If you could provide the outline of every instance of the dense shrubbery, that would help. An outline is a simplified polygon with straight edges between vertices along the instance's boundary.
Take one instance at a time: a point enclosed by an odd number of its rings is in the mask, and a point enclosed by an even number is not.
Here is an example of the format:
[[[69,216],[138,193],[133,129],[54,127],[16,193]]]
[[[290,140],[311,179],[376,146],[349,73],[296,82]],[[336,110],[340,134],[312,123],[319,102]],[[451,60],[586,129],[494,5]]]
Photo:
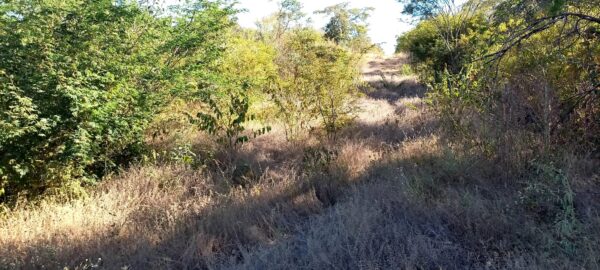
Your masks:
[[[137,1],[112,1],[46,0],[42,1],[12,1],[0,3],[0,202],[25,194],[34,195],[45,193],[76,195],[84,184],[94,182],[110,171],[145,156],[147,138],[189,127],[190,122],[230,148],[270,130],[266,122],[274,120],[271,112],[277,111],[290,130],[296,133],[307,128],[307,123],[318,119],[332,133],[349,118],[358,83],[358,73],[355,67],[358,59],[348,44],[338,45],[298,23],[305,15],[300,12],[301,3],[293,0],[281,2],[282,10],[273,16],[272,27],[256,31],[235,28],[235,8],[220,1],[199,0],[175,7],[166,14],[156,6],[141,4]],[[264,126],[249,132],[245,125],[258,117]],[[369,42],[361,33],[361,43]]]
[[[493,157],[522,166],[538,155],[548,153],[550,149],[567,150],[563,147],[554,147],[568,143],[575,152],[598,154],[599,138],[598,73],[600,69],[600,63],[597,57],[600,51],[598,8],[593,6],[592,1],[578,1],[568,4],[556,1],[547,5],[530,5],[525,1],[504,1],[494,7],[474,1],[451,13],[446,9],[435,10],[413,30],[398,39],[398,51],[409,52],[422,80],[429,85],[431,102],[457,137],[476,144]]]
[[[329,21],[324,28],[324,37],[338,44],[345,46],[353,51],[361,53],[365,53],[374,48],[367,34],[368,26],[366,22],[370,12],[374,10],[371,8],[350,8],[349,3],[345,2],[325,8],[324,10],[318,11],[315,13],[324,14],[331,16]]]
[[[420,72],[429,76],[448,70],[453,73],[457,72],[480,54],[483,50],[487,49],[487,44],[482,43],[490,39],[491,34],[489,24],[485,19],[483,13],[478,13],[468,17],[458,16],[437,17],[423,21],[416,26],[416,28],[399,37],[396,50],[399,52],[410,52],[413,62],[417,65]]]
[[[176,17],[157,16],[153,9],[128,1],[49,1],[13,1],[0,3],[0,128],[0,195],[11,196],[23,190],[39,193],[51,189],[58,189],[73,181],[91,181],[114,167],[125,163],[140,153],[145,129],[156,113],[175,96],[198,88],[189,86],[191,75],[196,81],[203,78],[221,53],[224,40],[218,34],[230,26],[231,9],[212,3],[201,1],[179,10]]]
[[[577,1],[539,1],[519,0],[497,1],[469,1],[460,8],[440,8],[439,4],[445,1],[406,0],[413,4],[409,10],[424,18],[414,29],[398,39],[398,50],[409,53],[420,78],[429,88],[428,97],[432,110],[437,113],[443,128],[443,139],[454,148],[453,155],[471,157],[480,160],[461,173],[471,174],[475,171],[490,170],[492,175],[479,178],[480,184],[484,189],[499,183],[512,187],[501,196],[516,198],[514,209],[544,227],[534,234],[545,235],[548,247],[543,250],[579,261],[585,261],[584,243],[598,241],[584,229],[589,220],[584,212],[585,193],[598,187],[597,169],[592,173],[579,165],[589,163],[596,167],[600,157],[600,31],[600,4],[597,0]],[[425,186],[434,191],[441,188],[439,182],[427,182]],[[519,251],[532,248],[517,245]],[[593,265],[597,265],[597,257],[591,256]]]

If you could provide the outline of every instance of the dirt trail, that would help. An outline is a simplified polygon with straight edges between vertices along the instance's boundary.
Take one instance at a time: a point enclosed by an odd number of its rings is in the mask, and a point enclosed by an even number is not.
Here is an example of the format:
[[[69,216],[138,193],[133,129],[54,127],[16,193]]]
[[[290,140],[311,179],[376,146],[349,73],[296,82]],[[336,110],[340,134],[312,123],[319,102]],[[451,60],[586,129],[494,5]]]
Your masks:
[[[353,143],[366,145],[373,151],[379,151],[383,147],[396,144],[420,130],[427,117],[424,113],[422,97],[424,88],[417,83],[415,76],[400,74],[401,66],[407,63],[406,57],[402,55],[387,57],[373,56],[361,66],[362,78],[366,85],[362,89],[363,96],[357,101],[359,109],[354,123],[340,131],[337,142],[349,144]],[[275,125],[272,132],[250,141],[243,149],[240,159],[250,163],[254,168],[268,169],[270,174],[284,174],[292,168],[297,166],[297,161],[302,159],[303,147],[322,143],[320,136],[309,136],[302,144],[291,144],[286,141],[283,128]]]
[[[417,135],[430,124],[429,119],[424,107],[423,98],[425,89],[417,81],[415,76],[401,74],[402,66],[408,62],[403,54],[390,57],[375,57],[365,63],[362,67],[362,76],[366,85],[363,89],[364,96],[359,101],[359,111],[355,124],[343,131],[345,139],[367,143],[376,151],[383,146],[395,145],[410,137]]]
[[[403,65],[407,64],[407,58],[401,54],[386,58],[376,57],[366,63],[362,68],[362,73],[363,79],[369,87],[364,91],[365,95],[361,100],[361,107],[363,110],[359,117],[360,121],[369,122],[380,121],[398,114],[398,108],[403,106],[408,102],[412,103],[419,100],[423,97],[423,87],[418,84],[415,77],[411,75],[403,75],[400,71]]]

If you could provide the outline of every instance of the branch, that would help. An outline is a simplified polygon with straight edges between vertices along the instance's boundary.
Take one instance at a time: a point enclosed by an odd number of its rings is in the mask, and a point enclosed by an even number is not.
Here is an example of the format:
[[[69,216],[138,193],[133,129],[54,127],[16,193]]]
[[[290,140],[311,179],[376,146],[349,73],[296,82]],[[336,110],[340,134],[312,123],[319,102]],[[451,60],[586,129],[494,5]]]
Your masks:
[[[576,28],[578,30],[579,21],[583,20],[595,23],[600,24],[600,18],[578,13],[567,12],[552,16],[546,17],[541,18],[535,21],[527,27],[519,34],[509,39],[506,45],[502,46],[504,47],[498,51],[484,56],[478,60],[485,59],[490,59],[488,63],[503,57],[508,51],[522,43],[524,40],[528,39],[535,34],[543,31],[549,28],[559,21],[562,20],[566,20],[570,17],[574,17],[578,18]]]
[[[569,13],[563,13],[555,16],[565,18],[570,16],[573,17],[577,17],[581,19],[600,24],[600,18],[578,13],[573,13],[567,12]]]

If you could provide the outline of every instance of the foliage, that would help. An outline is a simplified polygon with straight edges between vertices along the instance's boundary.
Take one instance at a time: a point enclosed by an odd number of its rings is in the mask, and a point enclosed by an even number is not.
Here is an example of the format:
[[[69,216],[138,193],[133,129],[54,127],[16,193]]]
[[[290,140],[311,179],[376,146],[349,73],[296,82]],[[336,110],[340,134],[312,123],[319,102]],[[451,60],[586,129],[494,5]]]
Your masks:
[[[208,112],[201,112],[197,113],[198,122],[201,129],[212,135],[216,135],[220,141],[230,147],[232,147],[239,143],[247,142],[248,138],[240,135],[244,130],[243,123],[250,120],[251,116],[247,115],[249,108],[249,101],[247,95],[244,90],[230,89],[228,92],[225,100],[221,102],[209,94],[200,98],[203,102],[208,105]]]
[[[320,118],[328,134],[335,136],[338,130],[349,121],[353,114],[357,109],[355,102],[358,95],[358,88],[360,81],[357,56],[354,56],[343,49],[331,44],[320,47],[321,51],[316,51],[321,60],[319,66],[315,68],[319,75],[318,96],[316,105],[318,110]]]
[[[349,117],[354,110],[353,99],[357,96],[359,74],[356,68],[357,59],[346,50],[324,40],[319,33],[308,29],[299,29],[287,36],[283,48],[277,57],[278,76],[272,77],[270,91],[272,98],[279,110],[279,114],[284,122],[288,138],[294,137],[302,130],[308,129],[313,120],[320,119],[330,133],[334,133],[342,123],[343,119]]]
[[[459,72],[462,67],[468,63],[481,56],[482,53],[488,49],[488,44],[493,37],[489,24],[485,19],[484,14],[478,13],[466,19],[460,16],[439,16],[420,22],[414,29],[399,37],[398,36],[396,52],[409,52],[414,63],[422,71],[426,71],[432,73],[438,73],[448,70],[453,73]]]
[[[246,85],[248,98],[251,105],[249,109],[252,115],[256,115],[259,120],[264,121],[268,120],[271,111],[267,105],[268,94],[264,92],[268,87],[270,77],[276,75],[276,68],[275,61],[277,50],[273,44],[270,44],[256,35],[260,35],[255,31],[241,29],[237,29],[231,33],[229,38],[226,52],[219,68],[221,76],[237,81],[238,85]]]
[[[404,4],[404,8],[402,13],[405,14],[420,18],[428,18],[432,17],[438,13],[442,7],[443,1],[433,0],[401,0],[400,2]]]
[[[159,15],[158,11],[141,5],[134,1],[64,1],[47,0],[43,1],[12,1],[0,3],[0,80],[0,174],[4,196],[12,196],[26,189],[34,194],[63,187],[72,182],[91,181],[117,166],[135,158],[142,149],[144,131],[155,114],[175,96],[185,94],[189,85],[187,81],[205,77],[210,72],[212,64],[220,57],[224,41],[219,34],[231,25],[230,15],[234,12],[231,8],[214,2],[198,1],[177,9],[174,17]]]
[[[242,134],[246,129],[244,124],[255,119],[255,115],[250,113],[250,102],[248,94],[248,90],[249,84],[245,82],[239,83],[237,82],[225,81],[217,85],[218,89],[202,93],[199,99],[202,103],[207,105],[207,108],[197,113],[196,118],[192,118],[192,121],[198,124],[201,130],[205,131],[209,134],[215,136],[218,142],[231,149],[246,142],[251,138],[246,134]],[[253,132],[254,137],[264,134],[270,130],[270,126],[265,126]]]
[[[446,130],[449,139],[461,142],[469,151],[482,153],[504,172],[507,181],[514,177],[525,178],[519,192],[518,205],[552,232],[546,243],[570,257],[581,251],[579,234],[581,223],[576,213],[575,196],[570,177],[562,167],[557,167],[554,163],[567,153],[598,159],[600,153],[599,126],[600,121],[599,72],[600,34],[600,10],[592,5],[595,1],[546,1],[506,0],[483,13],[483,8],[460,27],[460,13],[432,17],[419,23],[416,28],[399,38],[398,50],[410,52],[419,76],[430,87],[429,100]],[[457,23],[439,24],[440,17],[447,23],[455,19]],[[444,35],[448,31],[454,31],[454,35]],[[494,14],[491,17],[477,14]]]
[[[251,104],[266,102],[264,89],[268,87],[268,79],[276,73],[274,62],[275,49],[262,40],[254,38],[254,32],[248,30],[236,29],[230,33],[227,39],[227,48],[218,68],[218,72],[208,80],[206,85],[200,87],[201,91],[197,97],[201,104],[205,104],[205,108],[197,113],[193,121],[198,124],[201,129],[216,137],[217,141],[229,148],[233,148],[249,140],[248,134],[243,134],[246,129],[244,125],[251,121],[256,120],[256,115],[259,111],[253,112]],[[253,132],[254,137],[264,134],[270,130],[270,126],[264,126]]]
[[[510,1],[502,1],[496,6],[472,4],[456,13],[438,14],[420,22],[416,28],[398,39],[398,50],[411,53],[415,68],[421,78],[433,90],[430,95],[440,115],[448,119],[453,130],[475,136],[477,141],[492,145],[496,149],[512,149],[516,145],[506,138],[515,136],[528,137],[529,143],[526,147],[538,154],[560,144],[570,142],[578,152],[598,148],[599,138],[588,131],[598,132],[598,78],[599,62],[591,55],[597,55],[600,48],[597,30],[600,25],[598,17],[600,10],[593,8],[594,1],[576,1],[568,3],[560,1],[541,1],[546,4],[537,6],[526,0]],[[494,14],[490,18],[482,14]],[[479,9],[472,11],[473,5]],[[473,132],[474,128],[483,132]]]
[[[263,40],[279,43],[284,35],[290,30],[296,28],[301,27],[304,23],[306,18],[306,14],[302,12],[303,4],[297,0],[283,0],[278,3],[278,11],[257,23],[258,29],[258,33]],[[305,21],[309,22],[309,19]]]
[[[224,58],[219,68],[224,73],[229,77],[235,76],[237,80],[242,80],[248,83],[249,91],[254,95],[261,95],[268,82],[268,78],[277,72],[274,61],[276,56],[276,50],[273,45],[255,37],[255,32],[248,30],[238,29],[232,33],[227,42],[227,50],[225,51]]]
[[[568,254],[572,256],[576,251],[576,242],[573,241],[579,232],[581,223],[578,219],[575,211],[574,198],[574,194],[570,181],[563,170],[557,168],[555,164],[542,162],[535,160],[529,163],[534,171],[534,176],[540,179],[534,179],[524,183],[525,187],[519,195],[519,201],[529,213],[533,214],[538,220],[542,220],[553,224],[553,233],[557,240],[557,245]]]
[[[373,8],[364,8],[360,9],[356,8],[349,8],[349,3],[341,3],[316,12],[318,14],[323,14],[331,16],[329,21],[324,28],[325,38],[332,40],[337,44],[343,45],[359,52],[365,52],[372,46],[369,38],[367,35],[367,28],[368,26],[366,22]]]
[[[439,37],[435,24],[431,21],[423,21],[416,26],[416,28],[403,35],[398,37],[396,49],[396,53],[405,52],[410,52],[413,61],[431,66],[440,66],[438,62],[442,62],[449,57],[447,56],[450,52],[447,52],[442,41]]]
[[[276,29],[275,34],[278,39],[288,30],[294,26],[294,24],[300,22],[304,17],[305,19],[306,14],[302,12],[303,5],[297,0],[282,0],[279,4],[280,9],[276,15],[278,24]]]

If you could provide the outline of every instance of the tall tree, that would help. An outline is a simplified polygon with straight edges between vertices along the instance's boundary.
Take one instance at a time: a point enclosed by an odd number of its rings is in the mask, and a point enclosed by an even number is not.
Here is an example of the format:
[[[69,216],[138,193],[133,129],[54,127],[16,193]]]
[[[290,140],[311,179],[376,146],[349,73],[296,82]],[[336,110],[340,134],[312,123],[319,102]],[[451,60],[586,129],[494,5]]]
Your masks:
[[[325,33],[325,37],[341,45],[350,45],[354,41],[359,41],[362,43],[370,43],[367,35],[368,25],[367,21],[373,8],[369,7],[365,8],[350,8],[347,2],[331,6],[319,11],[314,12],[317,14],[324,14],[332,17],[324,28]]]
[[[307,14],[302,11],[303,7],[302,3],[297,0],[284,0],[278,3],[278,9],[275,13],[268,17],[267,17],[258,23],[259,33],[263,39],[267,39],[271,38],[277,41],[280,41],[283,35],[292,28],[300,26],[304,23],[304,19],[306,19]]]

